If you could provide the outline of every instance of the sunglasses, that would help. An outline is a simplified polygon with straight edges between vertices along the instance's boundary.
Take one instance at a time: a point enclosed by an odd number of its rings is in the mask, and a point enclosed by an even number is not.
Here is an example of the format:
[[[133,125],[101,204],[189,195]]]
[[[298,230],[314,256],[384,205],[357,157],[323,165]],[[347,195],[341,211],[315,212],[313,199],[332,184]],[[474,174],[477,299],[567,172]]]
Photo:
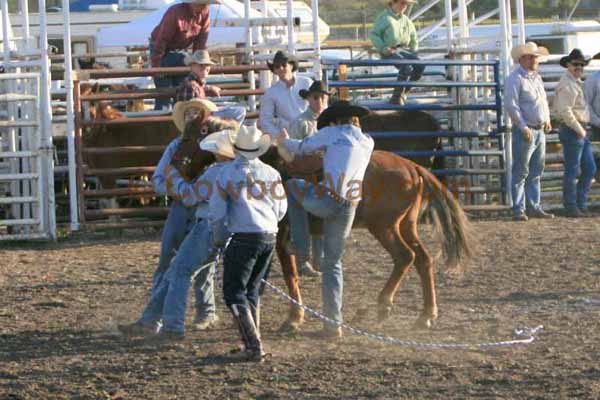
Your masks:
[[[573,65],[575,67],[585,67],[585,63],[571,63],[571,65]]]
[[[284,68],[285,67],[287,63],[274,63],[273,65],[273,69],[276,70],[280,68]]]

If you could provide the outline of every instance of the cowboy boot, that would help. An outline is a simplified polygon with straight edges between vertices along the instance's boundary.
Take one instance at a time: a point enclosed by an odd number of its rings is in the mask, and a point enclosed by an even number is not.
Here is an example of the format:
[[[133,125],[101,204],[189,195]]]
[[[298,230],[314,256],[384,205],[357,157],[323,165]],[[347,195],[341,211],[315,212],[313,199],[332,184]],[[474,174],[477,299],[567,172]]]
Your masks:
[[[244,350],[241,352],[232,354],[231,359],[235,361],[255,361],[260,362],[265,355],[259,333],[250,310],[246,305],[234,304],[229,307],[231,312],[238,327],[244,346]]]

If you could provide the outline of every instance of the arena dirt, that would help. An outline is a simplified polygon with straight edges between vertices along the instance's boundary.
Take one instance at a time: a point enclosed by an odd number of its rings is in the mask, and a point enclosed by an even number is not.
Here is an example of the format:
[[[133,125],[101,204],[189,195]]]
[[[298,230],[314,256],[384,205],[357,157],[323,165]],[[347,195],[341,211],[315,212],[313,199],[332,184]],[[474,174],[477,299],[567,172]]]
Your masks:
[[[392,317],[382,324],[377,324],[375,304],[377,294],[391,270],[391,259],[365,230],[353,231],[345,256],[345,282],[344,309],[346,321],[354,326],[406,340],[443,343],[478,342],[512,339],[515,327],[545,325],[532,345],[488,350],[423,350],[399,347],[348,334],[336,342],[317,340],[309,335],[322,325],[309,317],[302,333],[293,336],[276,333],[287,312],[287,304],[268,290],[263,297],[263,336],[272,358],[261,364],[230,364],[224,355],[239,342],[219,295],[218,306],[221,319],[215,329],[204,333],[189,332],[183,344],[155,347],[141,340],[127,341],[115,334],[116,323],[133,321],[142,310],[159,249],[158,233],[129,232],[119,236],[100,235],[76,236],[51,244],[1,244],[0,264],[0,399],[276,399],[280,398],[459,399],[547,399],[600,398],[600,218],[574,220],[559,218],[552,221],[531,221],[525,224],[508,221],[482,221],[473,223],[480,248],[478,256],[463,277],[448,276],[438,259],[437,282],[440,318],[430,331],[411,330],[422,304],[418,275],[412,270],[399,289]],[[319,280],[305,279],[302,283],[305,303],[320,308]],[[279,265],[275,266],[271,282],[284,287]]]

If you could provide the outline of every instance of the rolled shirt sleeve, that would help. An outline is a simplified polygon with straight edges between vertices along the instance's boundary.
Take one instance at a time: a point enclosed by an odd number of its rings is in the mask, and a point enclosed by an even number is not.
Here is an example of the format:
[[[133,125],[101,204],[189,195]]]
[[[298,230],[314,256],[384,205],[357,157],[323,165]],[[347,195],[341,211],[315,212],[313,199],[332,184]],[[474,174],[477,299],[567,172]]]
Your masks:
[[[162,195],[166,195],[167,191],[165,171],[177,149],[181,140],[182,139],[178,138],[171,141],[163,153],[159,162],[152,177],[153,186],[156,193]]]

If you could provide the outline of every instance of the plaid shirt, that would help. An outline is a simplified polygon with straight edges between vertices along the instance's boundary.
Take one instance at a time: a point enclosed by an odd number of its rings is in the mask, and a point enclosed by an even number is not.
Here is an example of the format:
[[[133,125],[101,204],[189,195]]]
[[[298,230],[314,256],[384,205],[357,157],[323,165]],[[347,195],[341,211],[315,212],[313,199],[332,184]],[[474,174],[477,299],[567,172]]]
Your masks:
[[[208,85],[204,82],[199,80],[194,73],[190,73],[184,80],[177,89],[176,94],[176,101],[187,101],[195,98],[202,99],[208,96],[217,96],[216,92],[212,86]]]

